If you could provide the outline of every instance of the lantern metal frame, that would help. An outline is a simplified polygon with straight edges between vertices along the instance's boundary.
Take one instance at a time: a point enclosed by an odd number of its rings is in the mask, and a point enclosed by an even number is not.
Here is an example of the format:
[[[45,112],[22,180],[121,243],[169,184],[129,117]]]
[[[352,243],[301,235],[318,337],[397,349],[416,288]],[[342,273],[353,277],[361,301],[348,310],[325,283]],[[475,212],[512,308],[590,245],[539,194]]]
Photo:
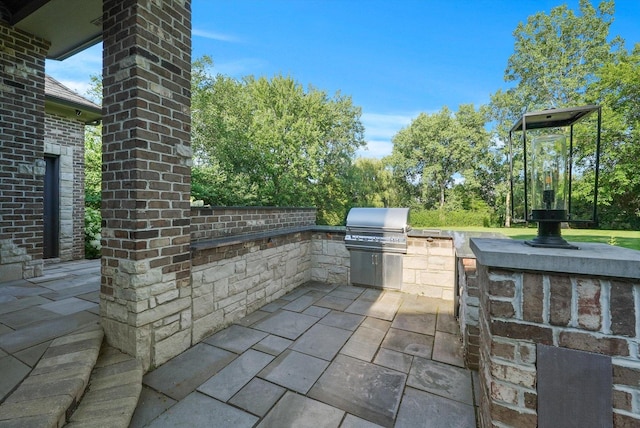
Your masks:
[[[578,247],[570,244],[561,237],[561,222],[597,224],[597,206],[601,133],[601,107],[597,105],[585,105],[587,106],[545,110],[526,113],[513,126],[509,132],[510,191],[511,195],[511,215],[514,216],[514,162],[513,137],[515,132],[522,132],[524,171],[524,222],[538,222],[538,234],[536,238],[525,243],[533,247],[578,249]],[[527,131],[550,128],[564,128],[570,126],[569,139],[568,168],[568,190],[566,215],[551,214],[547,217],[533,214],[533,207],[529,208],[528,190]],[[571,203],[572,181],[574,125],[597,111],[597,128],[595,164],[594,195],[593,199],[592,216],[589,220],[576,220],[571,218]]]

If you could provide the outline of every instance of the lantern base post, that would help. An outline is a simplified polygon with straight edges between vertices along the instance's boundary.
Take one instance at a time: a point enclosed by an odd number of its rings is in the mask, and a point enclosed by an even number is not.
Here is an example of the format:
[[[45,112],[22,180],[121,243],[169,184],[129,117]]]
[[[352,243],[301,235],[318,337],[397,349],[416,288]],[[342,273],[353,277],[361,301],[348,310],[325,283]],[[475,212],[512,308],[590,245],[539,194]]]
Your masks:
[[[538,222],[538,233],[536,238],[529,241],[525,241],[525,244],[533,247],[552,248],[575,249],[579,249],[578,247],[569,243],[561,237],[561,223],[567,220],[566,210],[532,210],[531,220]]]

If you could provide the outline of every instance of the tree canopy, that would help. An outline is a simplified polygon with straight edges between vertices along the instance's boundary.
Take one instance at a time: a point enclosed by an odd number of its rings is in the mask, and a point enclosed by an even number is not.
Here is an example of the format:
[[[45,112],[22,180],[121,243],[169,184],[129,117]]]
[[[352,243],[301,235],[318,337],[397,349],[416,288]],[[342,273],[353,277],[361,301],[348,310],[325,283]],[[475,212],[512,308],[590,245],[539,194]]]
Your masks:
[[[488,153],[489,137],[484,127],[485,123],[484,113],[470,105],[462,105],[457,112],[453,113],[446,107],[434,114],[421,113],[408,127],[401,130],[393,137],[393,152],[387,160],[393,169],[396,180],[405,192],[405,203],[428,208],[444,208],[447,198],[447,194],[456,182],[472,180],[475,166],[479,167],[483,164]]]
[[[604,227],[617,227],[615,219],[621,217],[617,213],[622,213],[627,220],[639,201],[629,197],[621,198],[622,190],[634,179],[626,167],[620,146],[630,149],[632,141],[639,141],[633,135],[637,126],[629,116],[620,113],[628,104],[626,96],[634,93],[634,70],[633,57],[626,54],[621,37],[612,37],[609,33],[615,10],[613,1],[602,1],[595,7],[587,0],[580,0],[578,13],[564,5],[553,8],[548,15],[542,12],[529,17],[526,22],[518,24],[514,32],[514,52],[509,59],[505,73],[505,81],[516,84],[509,89],[496,91],[491,97],[490,118],[494,124],[494,140],[506,142],[509,128],[526,112],[545,109],[578,106],[591,103],[603,105],[603,123],[602,156],[599,205]],[[593,194],[586,183],[593,177],[586,174],[582,183],[578,181],[572,206],[586,205]],[[587,164],[593,160],[586,158],[579,145],[575,161],[579,164]],[[577,136],[583,140],[580,144],[594,144],[595,138],[577,130]],[[517,153],[515,170],[521,169],[521,154]],[[508,196],[508,186],[499,186]],[[507,178],[509,173],[505,166],[502,173]],[[618,73],[627,79],[615,77]]]
[[[338,93],[331,97],[323,91],[310,87],[306,90],[290,77],[276,76],[270,79],[247,77],[240,81],[221,75],[211,76],[208,71],[211,61],[207,57],[195,62],[192,99],[194,133],[192,141],[196,158],[193,177],[193,196],[215,205],[224,204],[295,206],[316,206],[319,211],[319,220],[324,223],[339,223],[345,215],[349,199],[346,179],[356,150],[364,144],[360,108],[354,106],[350,98]]]
[[[211,73],[213,62],[206,56],[195,61],[192,72],[192,145],[195,153],[192,171],[192,197],[213,205],[316,206],[319,224],[341,224],[351,206],[408,206],[424,210],[486,212],[509,225],[509,166],[506,154],[508,130],[524,113],[536,110],[594,104],[603,106],[602,143],[599,208],[602,227],[640,229],[640,174],[636,173],[640,150],[640,43],[628,51],[622,39],[609,33],[615,12],[613,0],[604,0],[594,7],[589,0],[580,0],[577,11],[563,5],[532,15],[514,28],[514,51],[507,61],[504,78],[508,86],[493,93],[487,106],[460,105],[455,112],[445,106],[435,113],[422,113],[394,136],[392,154],[384,159],[355,159],[356,151],[365,144],[360,108],[354,105],[350,97],[337,93],[332,95],[311,86],[306,88],[289,76],[231,78]],[[99,206],[101,166],[99,128],[88,128],[85,150],[87,203]],[[582,172],[593,159],[586,154],[595,137],[578,127],[575,161]],[[589,173],[580,173],[573,194],[575,207],[584,206],[593,193],[587,184]],[[92,76],[93,88],[89,96],[100,97],[100,79]],[[514,166],[521,170],[521,152]]]

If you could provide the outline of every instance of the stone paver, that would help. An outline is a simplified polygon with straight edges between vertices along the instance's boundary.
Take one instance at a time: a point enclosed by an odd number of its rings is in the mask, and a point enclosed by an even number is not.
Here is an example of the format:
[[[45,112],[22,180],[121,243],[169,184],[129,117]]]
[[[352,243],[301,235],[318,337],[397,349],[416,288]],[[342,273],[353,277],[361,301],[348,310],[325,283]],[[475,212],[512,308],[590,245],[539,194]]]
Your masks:
[[[338,428],[343,417],[344,412],[331,406],[290,392],[287,392],[274,408],[263,420],[258,426],[258,428],[306,427],[329,428]]]
[[[465,367],[464,361],[463,345],[460,339],[459,335],[438,331],[435,335],[433,354],[433,359],[441,362],[460,367]]]
[[[150,386],[156,390],[176,400],[183,399],[203,383],[237,357],[237,355],[228,351],[207,344],[201,343],[184,352],[150,373],[147,373],[143,379],[144,384]]]
[[[231,399],[229,403],[246,410],[251,413],[262,417],[268,412],[287,390],[284,388],[269,382],[263,380],[259,378],[254,378]]]
[[[253,326],[256,329],[269,333],[284,337],[288,339],[295,340],[314,324],[318,321],[318,318],[298,313],[283,310],[275,313],[271,316],[260,321]]]
[[[385,320],[392,321],[395,316],[401,301],[399,294],[389,293],[384,293],[383,295],[375,298],[371,298],[367,295],[364,295],[355,300],[345,311],[346,312],[369,316]]]
[[[436,314],[414,313],[397,313],[391,326],[393,328],[429,335],[434,336],[436,328]]]
[[[432,394],[407,387],[404,394],[395,426],[397,428],[432,427],[443,428],[475,428],[476,424],[475,415],[473,406],[468,405],[449,399]]]
[[[298,339],[294,343],[290,348],[299,352],[326,360],[332,360],[348,339],[352,332],[335,327],[328,326],[321,324],[317,324],[313,326]]]
[[[253,350],[248,350],[225,367],[198,388],[197,390],[219,400],[224,402],[228,400],[247,384],[256,375],[268,364],[275,358],[271,355]]]
[[[0,315],[0,323],[5,325],[14,330],[23,328],[25,327],[42,321],[46,321],[60,317],[60,314],[43,308],[38,306],[29,308],[28,310],[20,310]]]
[[[154,428],[179,427],[203,428],[216,427],[251,428],[258,421],[257,417],[234,407],[216,400],[198,392],[193,392],[163,413],[157,418],[147,425],[147,427]]]
[[[294,341],[277,336],[273,335],[269,335],[259,342],[253,346],[253,349],[273,355],[278,355],[290,346]]]
[[[471,375],[471,371],[446,364],[418,357],[414,357],[413,363],[411,368],[407,382],[409,386],[439,395],[471,405],[473,405],[473,399]]]
[[[262,378],[302,394],[306,394],[323,372],[329,364],[327,361],[297,352],[289,350],[287,350],[263,370],[258,376]]]
[[[320,318],[324,317],[326,315],[330,312],[331,312],[331,309],[317,306],[314,305],[309,307],[302,312],[303,314],[313,316]]]
[[[62,315],[68,315],[76,313],[82,311],[95,308],[97,306],[95,303],[87,301],[73,297],[70,297],[65,299],[41,305],[40,304],[40,308]]]
[[[381,348],[377,354],[374,363],[379,365],[393,369],[404,373],[408,373],[411,366],[413,360],[413,356],[400,352],[394,351],[389,349]]]
[[[382,427],[382,426],[366,420],[362,419],[350,414],[347,414],[340,428],[378,428]]]
[[[2,376],[0,376],[0,396],[4,397],[16,387],[31,370],[31,368],[12,356],[6,355],[0,358],[0,365],[2,372]]]
[[[328,295],[316,302],[315,303],[316,306],[337,310],[343,311],[353,303],[353,299],[346,299],[341,297]]]
[[[132,417],[129,427],[132,428],[140,428],[144,426],[178,402],[165,395],[155,391],[147,387],[143,387],[138,401],[138,405]]]
[[[318,298],[311,295],[307,294],[297,298],[290,303],[282,307],[282,309],[297,312],[302,312],[314,303]]]
[[[381,343],[385,336],[386,332],[376,329],[362,326],[356,330],[345,345],[341,350],[340,353],[356,358],[367,361],[372,361],[379,348]]]
[[[248,327],[265,318],[269,316],[271,312],[267,312],[262,310],[258,310],[250,314],[240,320],[238,320],[236,324]]]
[[[385,348],[395,350],[399,352],[403,352],[407,354],[430,358],[432,353],[434,337],[417,333],[391,328],[387,334],[381,346]]]
[[[84,311],[70,315],[62,316],[59,318],[32,324],[24,328],[0,335],[0,348],[8,352],[14,353],[31,347],[71,332],[75,331],[83,326],[91,323],[95,323],[99,320],[99,316]]]
[[[260,308],[261,311],[272,312],[270,313],[275,312],[285,305],[289,303],[289,301],[281,299],[278,299]]]
[[[228,328],[223,330],[204,340],[205,343],[239,354],[245,351],[258,342],[265,338],[269,334],[239,325],[233,325]]]
[[[386,426],[392,425],[398,409],[406,380],[406,374],[343,355],[338,355],[318,381],[309,392],[308,396],[315,399],[332,405],[367,420]]]
[[[319,324],[327,325],[353,331],[357,329],[360,324],[365,318],[364,316],[336,311],[334,310],[329,313],[320,320]]]

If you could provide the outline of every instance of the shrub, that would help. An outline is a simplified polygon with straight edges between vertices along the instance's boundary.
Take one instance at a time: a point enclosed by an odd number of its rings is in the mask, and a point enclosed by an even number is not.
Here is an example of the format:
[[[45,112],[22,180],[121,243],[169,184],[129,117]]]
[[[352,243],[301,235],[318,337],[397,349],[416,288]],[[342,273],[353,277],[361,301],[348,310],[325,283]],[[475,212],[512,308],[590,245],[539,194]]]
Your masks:
[[[100,258],[101,254],[101,214],[100,210],[87,206],[85,209],[85,258],[90,259]]]
[[[438,210],[410,210],[410,223],[413,228],[422,228],[463,227],[482,227],[492,224],[491,212],[481,211],[459,210],[454,211]]]

